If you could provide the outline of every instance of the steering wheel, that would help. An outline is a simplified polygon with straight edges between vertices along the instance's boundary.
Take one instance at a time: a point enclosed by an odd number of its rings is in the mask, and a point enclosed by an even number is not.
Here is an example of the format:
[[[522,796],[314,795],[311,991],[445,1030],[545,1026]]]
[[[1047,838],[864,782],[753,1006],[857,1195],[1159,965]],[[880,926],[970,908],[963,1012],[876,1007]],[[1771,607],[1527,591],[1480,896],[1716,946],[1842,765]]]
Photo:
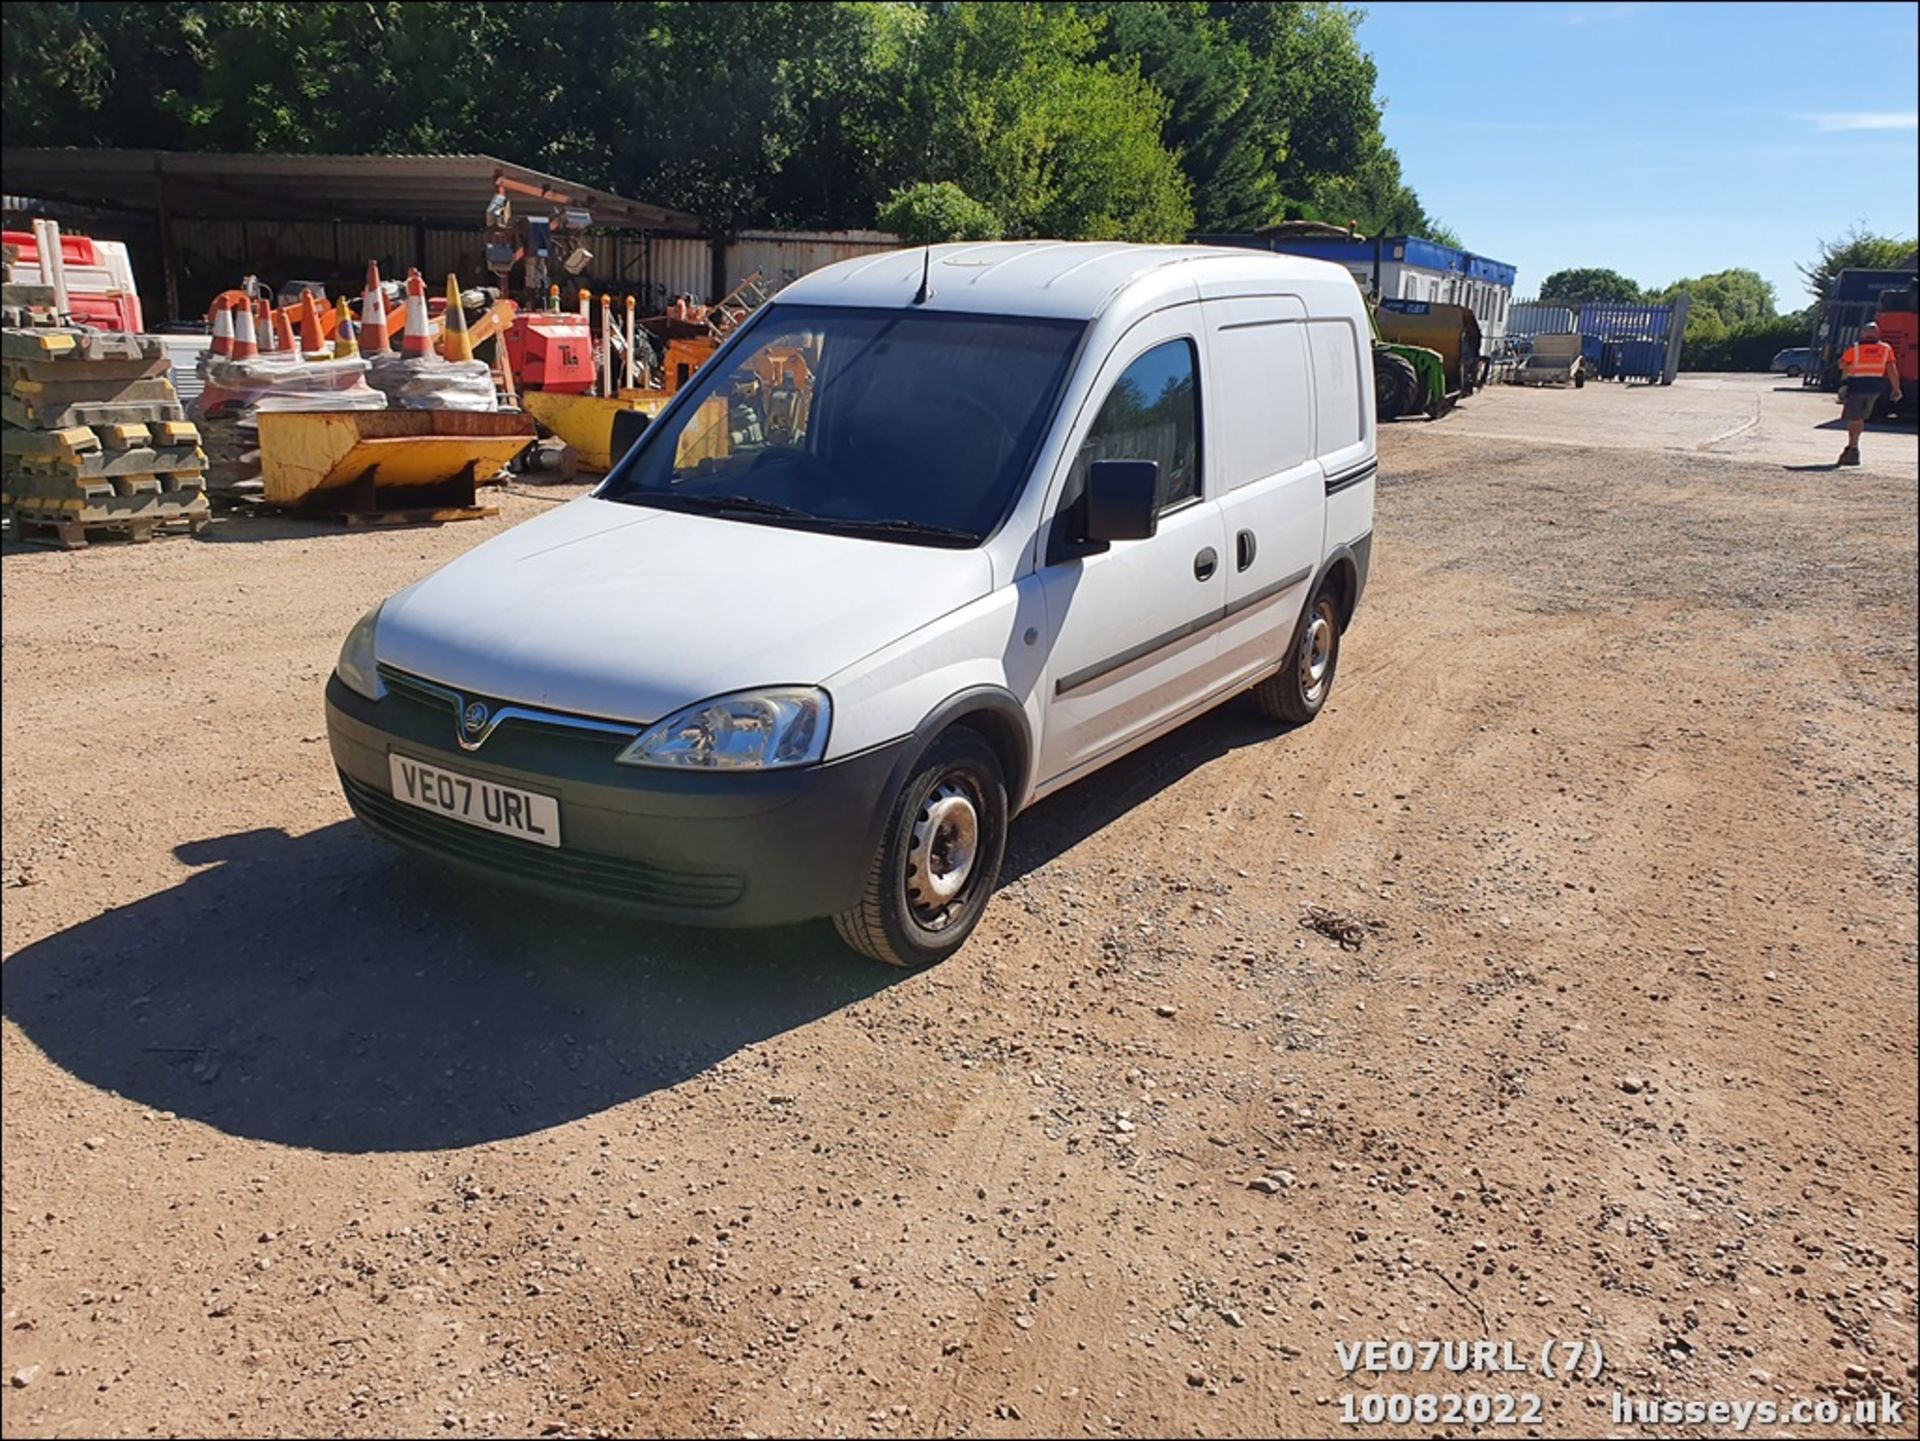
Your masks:
[[[832,470],[802,446],[768,445],[757,454],[747,467],[747,472],[776,476],[793,476],[800,486],[830,488],[834,478]]]

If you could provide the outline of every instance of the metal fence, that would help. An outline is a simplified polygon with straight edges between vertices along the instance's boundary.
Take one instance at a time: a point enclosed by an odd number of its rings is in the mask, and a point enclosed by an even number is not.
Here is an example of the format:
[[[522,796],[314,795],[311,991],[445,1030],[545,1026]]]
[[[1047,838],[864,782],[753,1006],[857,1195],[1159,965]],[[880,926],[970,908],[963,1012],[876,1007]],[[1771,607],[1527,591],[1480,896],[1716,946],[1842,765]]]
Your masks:
[[[1517,337],[1528,337],[1544,334],[1572,334],[1578,329],[1576,308],[1568,305],[1529,299],[1514,302],[1510,308],[1507,320],[1507,335]]]

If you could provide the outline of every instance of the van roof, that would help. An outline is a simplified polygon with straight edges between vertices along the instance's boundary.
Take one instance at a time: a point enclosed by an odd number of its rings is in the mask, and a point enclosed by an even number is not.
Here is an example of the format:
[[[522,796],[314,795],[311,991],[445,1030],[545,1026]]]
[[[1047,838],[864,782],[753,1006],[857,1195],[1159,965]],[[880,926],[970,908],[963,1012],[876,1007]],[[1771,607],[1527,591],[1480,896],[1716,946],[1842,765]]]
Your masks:
[[[1090,320],[1099,315],[1124,289],[1153,280],[1180,281],[1229,284],[1251,281],[1325,282],[1336,278],[1348,290],[1354,284],[1345,268],[1315,259],[1228,247],[1035,240],[945,244],[904,249],[842,262],[804,275],[778,292],[778,302],[891,308],[909,305],[919,288],[925,265],[933,289],[927,309]]]

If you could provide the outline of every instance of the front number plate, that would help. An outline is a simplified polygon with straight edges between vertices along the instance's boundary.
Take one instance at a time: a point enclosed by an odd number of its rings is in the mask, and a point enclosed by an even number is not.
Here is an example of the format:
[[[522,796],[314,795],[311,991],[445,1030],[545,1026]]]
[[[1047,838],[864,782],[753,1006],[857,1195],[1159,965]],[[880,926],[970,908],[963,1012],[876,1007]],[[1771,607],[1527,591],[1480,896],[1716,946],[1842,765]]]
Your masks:
[[[393,798],[406,804],[453,818],[474,826],[554,848],[560,847],[559,808],[556,798],[501,785],[390,753],[390,781]]]

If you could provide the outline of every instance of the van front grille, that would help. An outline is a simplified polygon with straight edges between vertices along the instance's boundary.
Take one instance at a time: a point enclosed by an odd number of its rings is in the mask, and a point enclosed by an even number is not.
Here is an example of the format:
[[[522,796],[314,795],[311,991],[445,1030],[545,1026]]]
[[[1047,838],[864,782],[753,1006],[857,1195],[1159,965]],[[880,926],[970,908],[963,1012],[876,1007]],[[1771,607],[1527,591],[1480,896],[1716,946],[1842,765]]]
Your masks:
[[[736,903],[744,892],[744,877],[736,873],[673,870],[626,858],[569,848],[549,848],[495,834],[397,802],[384,793],[341,772],[341,784],[354,813],[373,831],[400,843],[486,868],[505,877],[543,884],[587,898],[671,908],[716,909]]]

